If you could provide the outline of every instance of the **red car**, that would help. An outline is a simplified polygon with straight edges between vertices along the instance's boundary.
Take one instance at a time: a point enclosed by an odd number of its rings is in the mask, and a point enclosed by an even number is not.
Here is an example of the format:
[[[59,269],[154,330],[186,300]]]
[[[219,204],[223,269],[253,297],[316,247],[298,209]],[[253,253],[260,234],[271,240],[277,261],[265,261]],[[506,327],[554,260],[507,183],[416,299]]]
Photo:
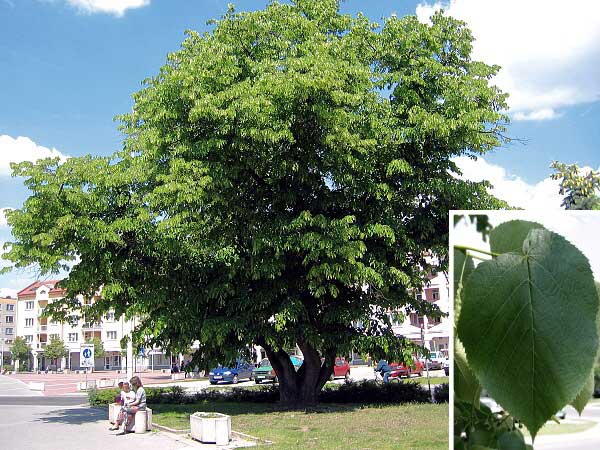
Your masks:
[[[413,362],[412,366],[408,367],[403,363],[390,363],[389,365],[392,370],[389,377],[398,377],[405,376],[410,379],[411,374],[417,374],[417,376],[421,376],[424,370],[424,365],[418,358],[413,358]]]
[[[337,357],[335,361],[333,375],[332,373],[331,379],[338,377],[344,377],[348,381],[350,377],[350,366],[348,362],[342,357]]]

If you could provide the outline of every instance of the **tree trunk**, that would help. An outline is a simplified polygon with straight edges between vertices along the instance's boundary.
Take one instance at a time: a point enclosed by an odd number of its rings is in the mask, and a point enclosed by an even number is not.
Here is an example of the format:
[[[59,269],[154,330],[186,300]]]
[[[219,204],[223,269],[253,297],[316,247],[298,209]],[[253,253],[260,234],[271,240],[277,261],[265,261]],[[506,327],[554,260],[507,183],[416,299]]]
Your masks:
[[[316,349],[306,342],[299,342],[298,344],[303,353],[304,361],[297,373],[288,354],[282,349],[276,350],[267,345],[263,346],[279,381],[280,402],[284,406],[291,409],[303,409],[317,405],[319,394],[332,373],[335,356],[335,350],[328,351],[322,364],[320,355]]]

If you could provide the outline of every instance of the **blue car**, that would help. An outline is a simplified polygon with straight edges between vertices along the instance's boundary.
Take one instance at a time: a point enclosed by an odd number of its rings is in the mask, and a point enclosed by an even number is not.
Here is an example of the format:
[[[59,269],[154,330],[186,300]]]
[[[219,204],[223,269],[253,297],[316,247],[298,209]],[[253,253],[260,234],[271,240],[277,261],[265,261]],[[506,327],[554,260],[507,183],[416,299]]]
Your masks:
[[[242,360],[238,360],[235,367],[227,367],[219,366],[213,369],[209,373],[209,381],[212,386],[220,382],[227,382],[237,384],[240,379],[252,379],[252,373],[254,366]]]

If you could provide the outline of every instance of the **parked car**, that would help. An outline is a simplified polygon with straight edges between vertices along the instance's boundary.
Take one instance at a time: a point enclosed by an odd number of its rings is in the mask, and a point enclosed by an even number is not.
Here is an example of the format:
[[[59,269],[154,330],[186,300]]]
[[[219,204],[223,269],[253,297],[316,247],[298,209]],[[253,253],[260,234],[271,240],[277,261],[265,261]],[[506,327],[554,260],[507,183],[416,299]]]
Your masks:
[[[449,376],[450,363],[448,358],[444,361],[443,365],[443,369],[446,376]]]
[[[229,382],[234,384],[238,383],[240,379],[247,379],[251,380],[253,375],[253,365],[243,360],[237,360],[235,367],[227,367],[219,366],[209,371],[209,381],[212,386],[220,382]]]
[[[446,355],[442,352],[436,351],[431,351],[430,354],[429,358],[427,358],[428,364],[429,362],[429,369],[432,370],[439,370],[443,368],[443,365],[446,359]]]
[[[339,377],[342,377],[349,381],[350,377],[350,366],[348,362],[342,357],[337,357],[335,360],[334,369],[331,378],[332,379]]]
[[[417,358],[413,358],[413,362],[412,366],[408,366],[404,363],[397,363],[393,362],[389,364],[391,371],[390,377],[398,377],[405,376],[410,379],[411,374],[416,374],[419,376],[421,376],[424,370],[424,363]]]
[[[253,371],[252,375],[256,384],[259,384],[266,380],[271,381],[274,383],[278,382],[277,376],[274,369],[273,369],[269,360],[265,357]],[[290,359],[296,371],[299,369],[303,362],[302,359],[295,356],[290,356]]]

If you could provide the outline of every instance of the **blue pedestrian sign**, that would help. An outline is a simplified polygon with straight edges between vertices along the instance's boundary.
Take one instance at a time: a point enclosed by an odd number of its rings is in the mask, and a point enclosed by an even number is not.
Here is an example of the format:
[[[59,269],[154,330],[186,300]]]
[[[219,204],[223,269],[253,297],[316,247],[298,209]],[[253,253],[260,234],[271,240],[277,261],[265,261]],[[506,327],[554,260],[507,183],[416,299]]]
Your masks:
[[[80,350],[80,367],[94,367],[94,344],[82,344]]]

